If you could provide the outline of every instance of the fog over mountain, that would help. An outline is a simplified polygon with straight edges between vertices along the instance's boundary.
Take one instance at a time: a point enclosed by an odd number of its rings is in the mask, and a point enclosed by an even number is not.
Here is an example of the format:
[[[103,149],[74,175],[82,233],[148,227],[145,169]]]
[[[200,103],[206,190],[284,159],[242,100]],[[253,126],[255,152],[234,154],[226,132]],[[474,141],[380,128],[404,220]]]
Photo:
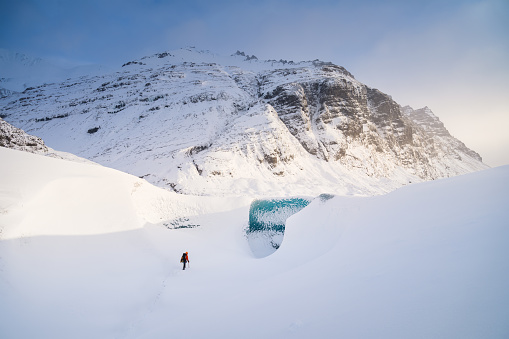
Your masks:
[[[81,76],[102,73],[111,69],[104,66],[91,64],[87,65],[72,66],[59,63],[50,62],[41,58],[29,56],[23,53],[15,52],[0,48],[0,98],[13,92],[22,92],[28,87],[37,86],[49,83],[61,82],[71,78],[76,78]]]

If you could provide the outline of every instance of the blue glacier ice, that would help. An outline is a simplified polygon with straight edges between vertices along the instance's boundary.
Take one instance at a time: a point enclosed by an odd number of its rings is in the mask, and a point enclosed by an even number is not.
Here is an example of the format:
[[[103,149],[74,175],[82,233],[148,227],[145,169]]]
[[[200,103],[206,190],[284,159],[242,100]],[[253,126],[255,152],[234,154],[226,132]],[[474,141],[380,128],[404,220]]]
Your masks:
[[[304,208],[313,200],[309,198],[298,198],[290,198],[255,200],[251,203],[249,214],[249,225],[247,231],[247,239],[253,253],[256,257],[264,257],[270,255],[278,249],[282,242],[285,230],[286,220],[292,215],[298,212]]]

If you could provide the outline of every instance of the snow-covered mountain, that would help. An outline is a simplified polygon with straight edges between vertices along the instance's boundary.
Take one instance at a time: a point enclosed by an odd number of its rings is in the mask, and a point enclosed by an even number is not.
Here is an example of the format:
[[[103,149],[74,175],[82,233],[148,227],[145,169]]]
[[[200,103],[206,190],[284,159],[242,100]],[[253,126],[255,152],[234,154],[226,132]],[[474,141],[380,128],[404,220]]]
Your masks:
[[[127,63],[117,72],[71,79],[58,83],[26,88],[23,92],[0,99],[0,116],[13,125],[41,138],[50,146],[138,176],[158,185],[186,194],[237,195],[316,195],[325,192],[339,194],[377,194],[390,191],[406,183],[452,176],[486,168],[478,154],[450,135],[435,115],[427,108],[416,110],[398,105],[390,96],[359,82],[344,68],[323,61],[295,62],[282,60],[262,61],[240,52],[228,57],[190,48],[157,54]]]
[[[373,197],[333,197],[315,200],[287,220],[282,244],[274,254],[258,260],[251,251],[246,236],[250,199],[246,197],[200,197],[178,194],[155,187],[144,180],[112,169],[66,161],[0,147],[0,302],[0,338],[121,338],[125,339],[194,338],[368,338],[507,338],[509,306],[509,208],[509,166],[502,167],[447,179],[410,185],[385,195]],[[183,271],[178,259],[185,250],[189,252],[191,267]],[[194,228],[167,227],[181,219],[188,219]]]

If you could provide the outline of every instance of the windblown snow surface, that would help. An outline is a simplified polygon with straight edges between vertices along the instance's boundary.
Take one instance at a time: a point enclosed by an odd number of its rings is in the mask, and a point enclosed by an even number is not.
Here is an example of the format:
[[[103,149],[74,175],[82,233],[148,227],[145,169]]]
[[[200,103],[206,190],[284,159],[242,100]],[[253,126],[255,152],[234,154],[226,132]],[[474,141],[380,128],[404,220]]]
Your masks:
[[[139,178],[97,165],[78,163],[0,148],[0,338],[509,338],[509,214],[509,166],[501,167],[452,178],[410,185],[385,195],[372,197],[335,197],[329,200],[317,199],[287,220],[283,242],[277,251],[263,259],[254,256],[245,237],[251,197],[224,198],[184,196],[162,190]],[[189,251],[191,267],[183,272],[179,259],[183,251]]]

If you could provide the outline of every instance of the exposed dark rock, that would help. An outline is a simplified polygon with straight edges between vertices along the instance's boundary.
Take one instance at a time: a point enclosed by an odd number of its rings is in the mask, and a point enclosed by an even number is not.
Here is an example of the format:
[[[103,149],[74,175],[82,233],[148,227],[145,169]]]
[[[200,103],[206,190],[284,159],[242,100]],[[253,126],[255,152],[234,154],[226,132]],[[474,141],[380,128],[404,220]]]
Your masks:
[[[28,134],[22,130],[15,127],[6,122],[0,118],[0,147],[4,147],[19,150],[35,153],[47,152],[48,150],[42,139]]]
[[[54,119],[60,119],[68,117],[70,115],[67,113],[64,114],[56,115],[50,117],[38,118],[34,120],[37,122],[46,121],[50,121]]]
[[[191,156],[198,153],[203,151],[209,148],[212,145],[208,144],[210,145],[205,145],[195,146],[189,149],[186,153],[189,156]]]
[[[167,52],[163,52],[163,53],[156,54],[158,58],[164,58],[170,56],[171,56],[171,54]]]
[[[122,65],[122,67],[130,65],[145,65],[145,63],[136,61],[132,61],[128,62]]]

